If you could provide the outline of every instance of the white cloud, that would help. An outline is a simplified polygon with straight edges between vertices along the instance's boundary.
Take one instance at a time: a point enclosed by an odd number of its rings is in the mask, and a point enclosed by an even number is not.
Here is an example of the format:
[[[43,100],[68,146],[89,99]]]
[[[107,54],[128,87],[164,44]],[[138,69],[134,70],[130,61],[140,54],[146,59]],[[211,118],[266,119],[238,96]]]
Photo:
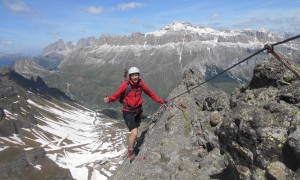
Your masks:
[[[56,31],[51,31],[47,33],[47,34],[55,36],[61,35],[61,33]]]
[[[14,2],[6,0],[2,1],[4,2],[4,6],[10,10],[12,12],[17,14],[26,13],[30,13],[31,11],[29,7],[24,3],[20,1],[16,2],[16,1]]]
[[[117,9],[120,10],[124,10],[131,9],[139,7],[141,7],[144,5],[142,3],[134,2],[129,2],[131,3],[126,3],[118,4]]]
[[[154,25],[150,24],[143,24],[143,28],[144,27],[147,29],[155,29],[156,27]]]
[[[283,31],[297,33],[299,32],[300,24],[300,20],[299,16],[295,15],[296,16],[291,16],[272,18],[260,18],[254,17],[250,19],[231,25],[236,28],[243,28],[258,29],[262,27],[266,28],[273,31],[279,31],[277,32]]]
[[[91,6],[91,8],[90,6],[87,10],[88,13],[95,14],[100,14],[106,11],[105,10],[104,8]]]
[[[216,19],[219,18],[219,14],[218,13],[214,13],[210,18],[212,19]]]
[[[5,7],[14,15],[20,16],[24,15],[35,18],[39,18],[40,17],[39,13],[32,11],[24,2],[20,1],[15,1],[3,0],[4,7]]]
[[[136,19],[134,19],[130,20],[130,23],[133,24],[138,25],[136,24],[141,24],[141,22],[140,21]]]
[[[136,19],[132,19],[131,21],[130,19],[130,24],[141,26],[144,28],[146,28],[148,30],[152,30],[156,28],[153,24],[150,24],[144,23]],[[164,24],[166,24],[165,22]]]
[[[143,5],[142,3],[134,2],[131,2],[127,3],[122,3],[117,5],[117,6],[106,8],[102,7],[98,7],[92,6],[87,9],[87,12],[93,14],[99,14],[107,12],[118,11],[122,11],[130,9],[139,8],[137,7],[142,7]]]
[[[296,18],[299,22],[300,21],[300,13],[296,15]]]
[[[259,25],[259,26],[264,24],[268,21],[267,20],[266,18],[261,19],[256,17],[252,17],[251,19],[244,20],[233,25],[234,27],[241,28],[248,28],[250,26],[254,26]]]
[[[0,46],[9,46],[13,45],[13,42],[8,40],[1,40],[0,38]]]

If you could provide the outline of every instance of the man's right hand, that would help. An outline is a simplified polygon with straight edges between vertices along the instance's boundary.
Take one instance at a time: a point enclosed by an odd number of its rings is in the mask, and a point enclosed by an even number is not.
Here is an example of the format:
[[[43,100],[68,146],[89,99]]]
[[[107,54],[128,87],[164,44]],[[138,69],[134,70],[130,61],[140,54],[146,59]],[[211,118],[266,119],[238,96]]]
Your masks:
[[[106,103],[109,103],[109,99],[107,95],[104,99],[105,104]]]

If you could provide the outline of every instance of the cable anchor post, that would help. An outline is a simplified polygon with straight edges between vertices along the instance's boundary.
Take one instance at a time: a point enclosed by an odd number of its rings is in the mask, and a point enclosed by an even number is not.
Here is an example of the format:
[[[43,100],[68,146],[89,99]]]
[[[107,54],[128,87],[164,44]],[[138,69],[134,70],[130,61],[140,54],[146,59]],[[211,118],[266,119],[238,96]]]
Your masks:
[[[293,68],[288,62],[288,61],[283,60],[278,54],[274,52],[274,48],[273,45],[269,44],[266,44],[264,47],[264,49],[266,49],[268,54],[269,53],[270,53],[278,60],[283,64],[291,71],[300,79],[300,75],[298,71]]]

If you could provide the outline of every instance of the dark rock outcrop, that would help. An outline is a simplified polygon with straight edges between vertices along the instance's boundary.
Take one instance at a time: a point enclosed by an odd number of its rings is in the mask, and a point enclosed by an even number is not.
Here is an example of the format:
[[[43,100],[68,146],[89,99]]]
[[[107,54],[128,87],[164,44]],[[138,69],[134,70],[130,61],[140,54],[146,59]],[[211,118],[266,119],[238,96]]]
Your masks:
[[[19,134],[19,128],[28,128],[32,126],[37,124],[37,120],[35,119],[34,114],[36,113],[34,109],[30,109],[26,108],[28,103],[27,103],[26,99],[30,96],[40,95],[47,99],[55,98],[65,102],[74,102],[59,89],[48,87],[42,78],[38,77],[34,80],[33,78],[27,79],[23,76],[17,73],[11,68],[2,68],[0,71],[0,132],[0,136],[9,136],[15,134]],[[9,115],[15,117],[14,120],[10,120],[10,119],[5,113],[5,109],[13,113],[19,115]],[[25,115],[20,113],[21,108],[25,108],[29,113]],[[22,97],[20,101],[18,97]]]
[[[10,147],[0,151],[0,173],[1,179],[22,179],[26,180],[35,179],[64,179],[66,180],[73,179],[71,174],[69,170],[60,167],[51,160],[45,156],[45,151],[43,148],[39,147],[26,151],[21,148],[17,147]]]
[[[164,113],[156,114],[151,125],[143,129],[137,144],[138,157],[130,164],[127,158],[110,179],[299,179],[300,158],[300,137],[299,133],[300,123],[300,108],[299,103],[300,81],[275,60],[267,60],[255,67],[253,78],[249,85],[240,85],[230,97],[219,90],[209,88],[205,84],[199,88],[189,90],[195,85],[199,84],[203,79],[196,68],[185,71],[183,81],[169,96],[173,97],[186,91],[186,93],[172,101]],[[290,78],[286,78],[288,73]]]
[[[249,85],[250,88],[256,88],[267,87],[271,86],[276,87],[283,85],[285,85],[296,80],[297,78],[293,73],[282,64],[277,62],[278,60],[274,58],[272,58],[268,61],[274,61],[274,62],[258,64],[255,68],[253,74],[253,76]]]
[[[218,131],[219,141],[222,149],[231,160],[231,164],[227,167],[233,172],[235,179],[245,179],[245,173],[239,169],[247,169],[247,178],[254,179],[261,177],[273,179],[291,179],[300,177],[296,170],[300,167],[297,158],[297,152],[300,148],[296,143],[300,140],[297,131],[299,126],[299,122],[296,118],[299,111],[299,104],[300,81],[284,67],[278,62],[272,59],[263,63],[255,67],[253,78],[248,87],[239,87],[232,96],[232,109],[226,113],[226,117],[223,122]],[[291,78],[287,79],[285,77],[288,72]]]
[[[1,107],[0,108],[0,122],[5,116],[4,109]]]

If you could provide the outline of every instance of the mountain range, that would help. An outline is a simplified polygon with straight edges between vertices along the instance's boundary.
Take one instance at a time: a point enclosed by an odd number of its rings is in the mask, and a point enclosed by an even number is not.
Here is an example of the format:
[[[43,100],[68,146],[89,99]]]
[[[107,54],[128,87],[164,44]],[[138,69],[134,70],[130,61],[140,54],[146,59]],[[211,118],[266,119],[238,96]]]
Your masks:
[[[196,66],[207,79],[260,49],[266,44],[284,40],[288,34],[284,33],[273,33],[264,29],[256,30],[217,30],[209,28],[195,26],[189,23],[179,22],[174,22],[157,31],[145,33],[134,33],[127,35],[102,35],[98,38],[92,37],[82,39],[75,45],[70,42],[64,43],[64,40],[60,40],[51,44],[45,48],[40,56],[17,62],[14,68],[19,73],[29,77],[38,75],[42,77],[49,86],[56,87],[64,91],[66,94],[92,108],[107,108],[102,102],[103,97],[114,92],[123,78],[124,69],[134,66],[140,67],[142,79],[162,98],[166,98],[169,92],[177,86],[184,70],[191,67]],[[269,57],[268,53],[263,53],[240,65],[214,81],[214,84],[222,88],[227,88],[229,93],[237,83],[248,82],[253,74],[251,70],[259,60]],[[299,61],[300,51],[300,45],[299,41],[293,41],[276,47],[276,51],[282,54],[292,61]],[[148,100],[144,107],[149,110],[158,107]]]
[[[27,57],[26,55],[20,53],[14,54],[16,53],[1,53],[0,51],[0,67],[13,67],[15,64],[17,60],[23,59]]]
[[[287,38],[286,34],[276,34],[262,29],[257,31],[247,30],[216,30],[192,25],[188,23],[175,22],[160,30],[143,34],[135,33],[128,35],[103,35],[97,39],[93,37],[82,39],[75,45],[71,42],[58,41],[46,47],[40,56],[26,58],[17,62],[13,68],[4,68],[0,70],[0,176],[9,179],[108,179],[183,179],[299,179],[299,101],[299,80],[275,59],[263,53],[235,68],[210,84],[206,84],[193,90],[189,89],[218,73],[264,46],[264,44],[277,42]],[[151,124],[143,121],[136,147],[137,157],[130,165],[128,158],[122,156],[126,153],[125,138],[128,132],[112,111],[118,104],[100,105],[104,96],[114,92],[123,78],[123,70],[131,66],[138,66],[141,70],[141,75],[144,80],[159,96],[169,99],[185,92],[169,103],[164,112],[160,110],[152,116]],[[275,50],[295,64],[299,63],[299,41],[291,41],[280,46],[276,46]],[[221,90],[242,82],[250,82],[246,85],[239,85],[230,96]],[[108,117],[99,112],[83,106],[79,101],[91,107],[102,108],[102,112],[111,115],[114,119]],[[146,98],[145,108],[155,109]],[[295,65],[296,70],[300,71],[299,66]]]

